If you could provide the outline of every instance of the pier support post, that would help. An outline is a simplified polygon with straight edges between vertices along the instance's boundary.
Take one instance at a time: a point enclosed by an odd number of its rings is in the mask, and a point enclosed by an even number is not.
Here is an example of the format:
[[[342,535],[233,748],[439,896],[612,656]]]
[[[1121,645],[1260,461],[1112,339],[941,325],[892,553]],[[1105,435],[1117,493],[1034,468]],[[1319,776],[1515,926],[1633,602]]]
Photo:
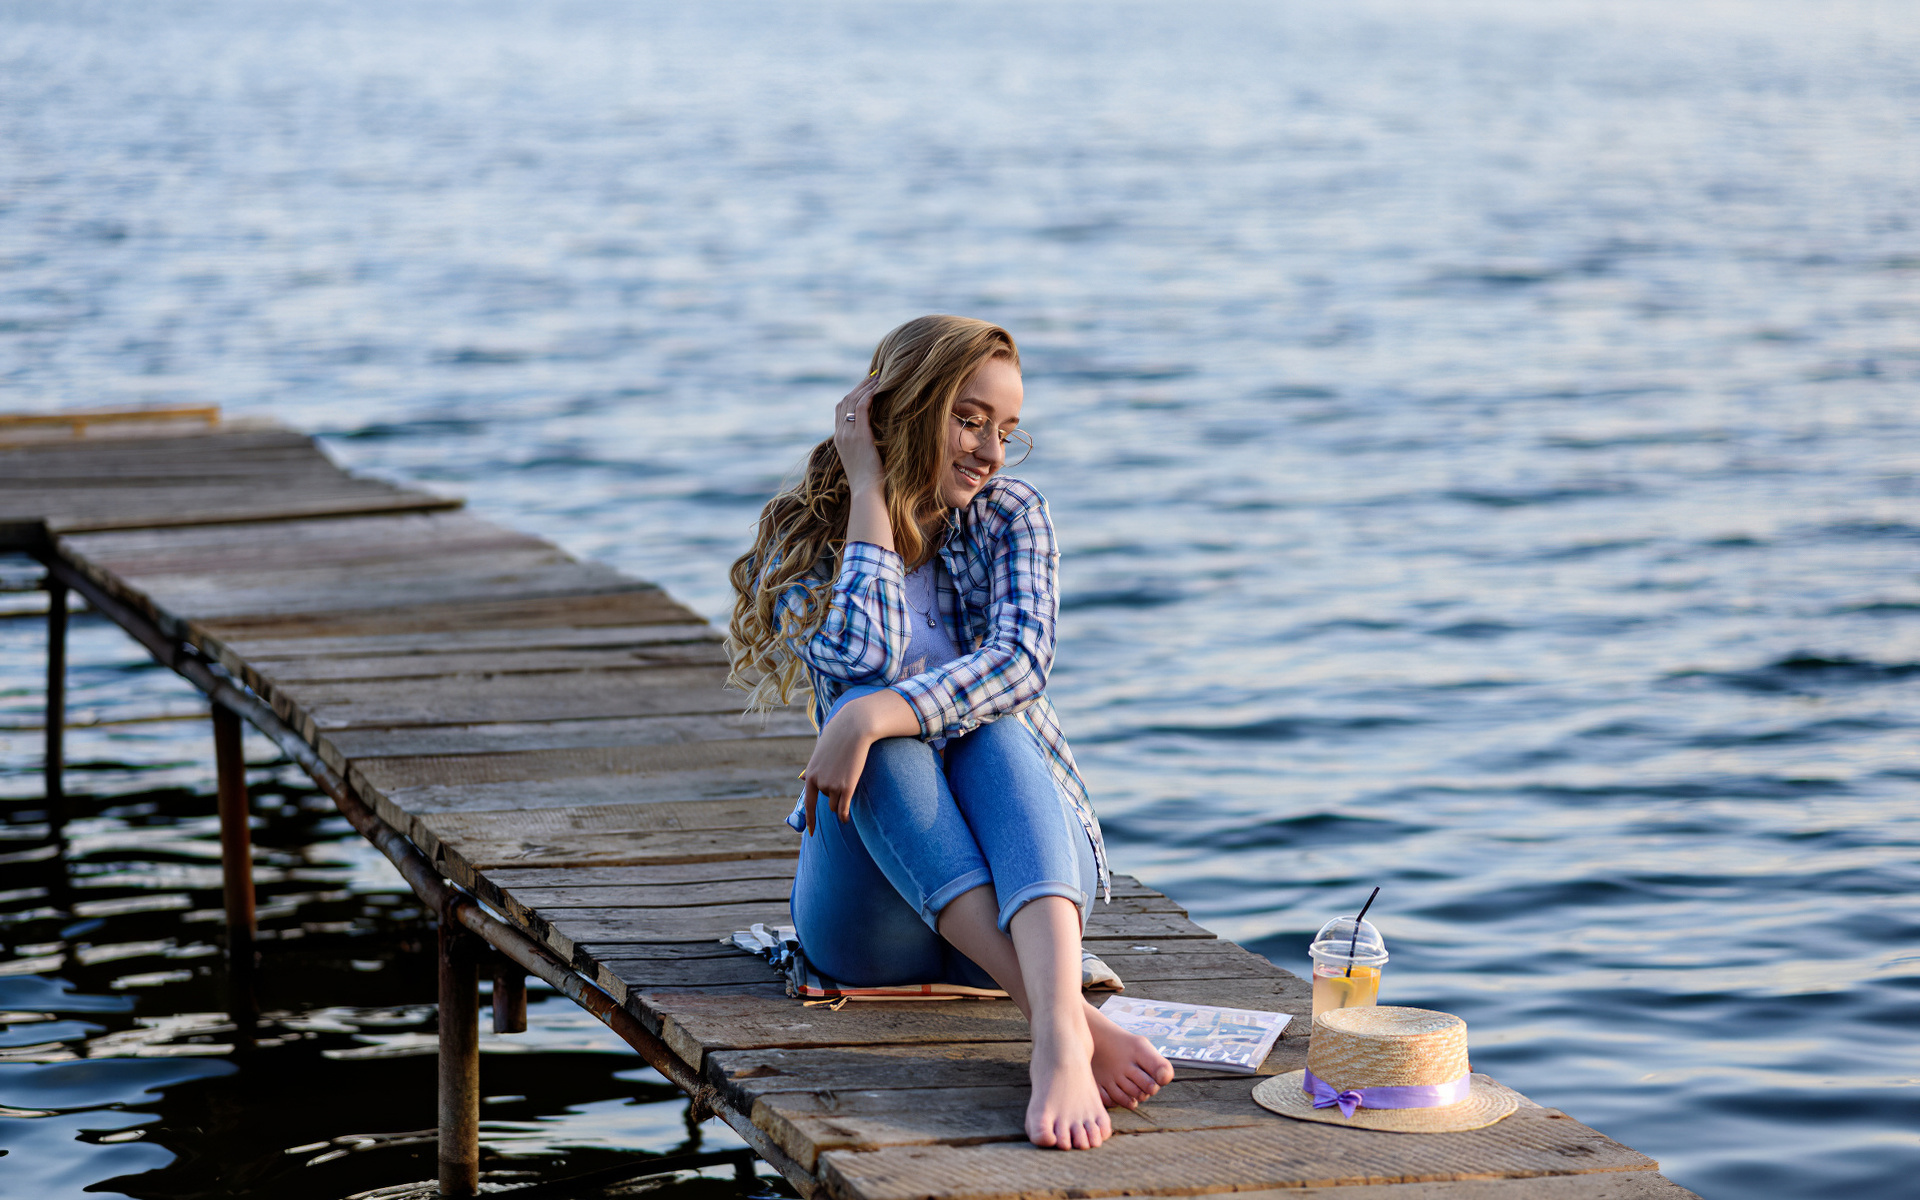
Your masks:
[[[438,1063],[438,1149],[439,1187],[442,1197],[468,1198],[477,1194],[479,1170],[479,1093],[478,956],[472,936],[464,933],[455,910],[466,899],[456,895],[441,909],[438,934],[439,1032]]]
[[[490,957],[493,965],[492,1018],[493,1032],[497,1034],[524,1033],[527,1028],[527,989],[525,971],[503,954],[493,953]]]
[[[230,964],[236,980],[251,972],[256,940],[255,894],[251,858],[250,812],[240,718],[221,704],[211,706],[217,776],[217,801],[221,838],[224,894]]]
[[[44,779],[49,822],[57,827],[65,824],[64,781],[64,732],[66,716],[66,664],[69,591],[65,584],[48,575],[45,585],[49,598],[48,627]]]

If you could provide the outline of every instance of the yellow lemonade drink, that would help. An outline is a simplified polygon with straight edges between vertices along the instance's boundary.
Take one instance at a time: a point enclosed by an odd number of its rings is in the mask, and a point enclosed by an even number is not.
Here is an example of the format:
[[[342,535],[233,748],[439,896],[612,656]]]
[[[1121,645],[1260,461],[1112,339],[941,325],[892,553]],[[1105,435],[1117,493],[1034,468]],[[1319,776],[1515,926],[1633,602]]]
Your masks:
[[[1377,1004],[1381,971],[1379,967],[1356,965],[1351,968],[1351,975],[1345,974],[1345,965],[1316,964],[1312,978],[1312,1013],[1315,1017],[1328,1010],[1347,1007],[1370,1006]]]
[[[1313,1016],[1332,1009],[1377,1005],[1382,972],[1389,956],[1377,928],[1363,918],[1341,917],[1326,922],[1308,949],[1313,963],[1312,977]]]

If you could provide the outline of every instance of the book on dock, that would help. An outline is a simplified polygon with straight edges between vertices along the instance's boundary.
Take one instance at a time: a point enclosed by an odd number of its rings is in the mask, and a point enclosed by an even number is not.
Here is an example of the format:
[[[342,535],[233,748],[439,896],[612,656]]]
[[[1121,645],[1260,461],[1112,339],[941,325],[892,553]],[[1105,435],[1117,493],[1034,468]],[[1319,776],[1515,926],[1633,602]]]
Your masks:
[[[1291,1019],[1288,1014],[1115,996],[1099,1009],[1124,1030],[1147,1038],[1161,1054],[1175,1064],[1246,1074],[1255,1074]]]

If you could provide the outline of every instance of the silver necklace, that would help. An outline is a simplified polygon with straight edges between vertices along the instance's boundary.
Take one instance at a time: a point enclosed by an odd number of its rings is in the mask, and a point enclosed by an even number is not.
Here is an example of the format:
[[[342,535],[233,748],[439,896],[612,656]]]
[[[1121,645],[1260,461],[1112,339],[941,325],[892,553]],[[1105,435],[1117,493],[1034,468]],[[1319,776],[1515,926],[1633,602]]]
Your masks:
[[[907,604],[911,611],[925,618],[928,628],[937,628],[937,620],[935,614],[938,609],[937,579],[932,577],[930,561],[929,565],[929,581],[933,586],[933,601],[930,611],[921,611],[913,602],[910,588],[903,587],[903,593]]]

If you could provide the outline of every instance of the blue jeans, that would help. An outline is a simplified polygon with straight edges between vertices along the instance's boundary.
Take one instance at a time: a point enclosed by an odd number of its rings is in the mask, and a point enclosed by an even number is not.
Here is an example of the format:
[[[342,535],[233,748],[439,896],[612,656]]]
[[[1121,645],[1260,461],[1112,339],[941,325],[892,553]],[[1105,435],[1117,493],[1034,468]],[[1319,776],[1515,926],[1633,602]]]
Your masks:
[[[799,942],[813,966],[849,986],[944,982],[989,988],[998,985],[936,933],[937,916],[953,899],[981,885],[993,886],[1001,931],[1022,906],[1041,896],[1062,896],[1081,908],[1083,924],[1096,886],[1096,866],[1089,839],[1056,787],[1039,745],[1023,722],[1007,716],[947,742],[942,755],[916,738],[888,738],[873,744],[853,799],[850,822],[841,824],[824,795],[817,800],[814,833],[804,835],[790,905]],[[861,685],[840,697],[828,719],[850,700],[882,689]]]

